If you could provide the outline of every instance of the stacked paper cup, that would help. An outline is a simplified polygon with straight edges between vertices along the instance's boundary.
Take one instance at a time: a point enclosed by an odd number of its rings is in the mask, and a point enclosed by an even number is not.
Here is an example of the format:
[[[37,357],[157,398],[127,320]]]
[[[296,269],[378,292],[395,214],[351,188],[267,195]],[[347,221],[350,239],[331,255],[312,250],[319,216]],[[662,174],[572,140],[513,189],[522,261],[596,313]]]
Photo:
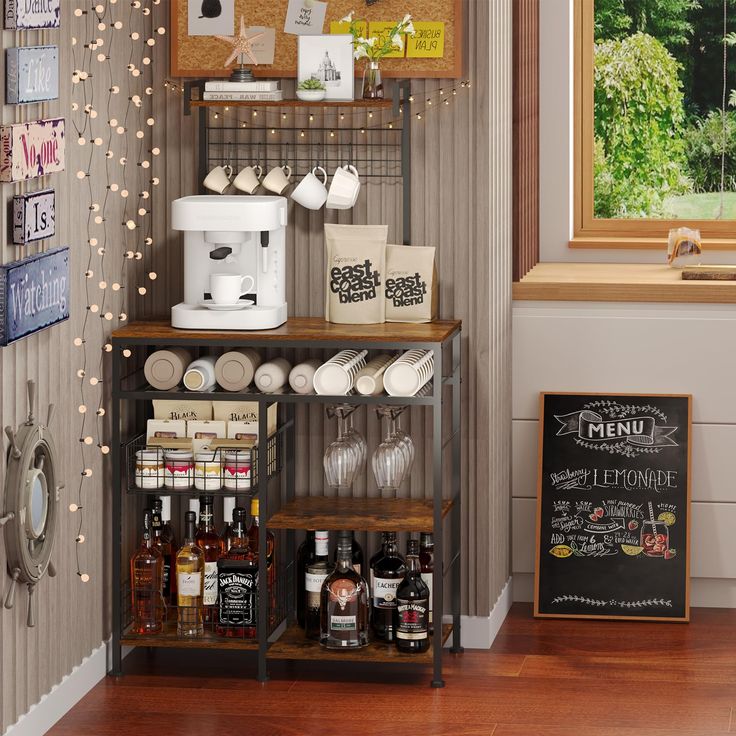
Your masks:
[[[356,377],[360,370],[365,366],[367,350],[358,351],[350,350],[343,350],[318,368],[314,375],[314,387],[317,394],[322,395],[347,395],[353,388]]]
[[[434,372],[434,358],[433,351],[419,350],[410,350],[405,353],[386,369],[384,376],[384,386],[389,396],[405,397],[414,396],[429,382]]]

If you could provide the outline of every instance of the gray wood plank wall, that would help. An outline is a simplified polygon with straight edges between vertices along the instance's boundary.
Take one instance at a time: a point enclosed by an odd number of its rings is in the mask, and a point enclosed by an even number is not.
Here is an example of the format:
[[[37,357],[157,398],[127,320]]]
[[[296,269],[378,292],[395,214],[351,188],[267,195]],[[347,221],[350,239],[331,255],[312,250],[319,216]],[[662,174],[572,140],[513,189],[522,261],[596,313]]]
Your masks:
[[[412,165],[412,242],[438,247],[442,316],[463,319],[463,573],[463,612],[487,616],[509,575],[509,526],[510,400],[509,335],[511,260],[511,0],[465,0],[466,70],[472,89],[459,90],[451,105],[427,113],[413,126]],[[85,464],[94,470],[84,495],[86,542],[80,552],[91,581],[84,586],[76,575],[75,546],[78,517],[63,510],[55,556],[59,575],[38,590],[39,624],[33,631],[25,627],[25,591],[13,611],[0,610],[0,732],[13,722],[108,636],[110,631],[109,536],[109,466],[98,452],[88,450]],[[70,126],[67,172],[49,179],[58,192],[57,237],[42,248],[71,244],[73,256],[72,319],[66,323],[0,351],[0,414],[3,424],[18,423],[26,411],[24,382],[34,377],[42,406],[53,397],[58,405],[56,428],[66,487],[63,508],[75,497],[80,468],[79,351],[71,342],[83,327],[88,286],[92,302],[102,301],[97,278],[84,279],[88,255],[86,192],[75,176],[89,155],[89,146],[77,146]],[[141,261],[128,261],[125,267],[129,287],[115,297],[115,315],[123,308],[133,317],[165,316],[182,292],[181,238],[169,229],[169,202],[197,190],[195,117],[183,118],[181,96],[162,89],[168,66],[168,36],[160,37],[151,54],[154,96],[143,103],[155,116],[154,143],[162,149],[153,171],[162,181],[153,192],[153,244]],[[323,307],[322,215],[290,210],[288,282],[291,315],[321,315]],[[4,47],[57,42],[61,47],[61,101],[28,108],[3,106],[3,123],[58,114],[79,117],[71,111],[72,36],[83,38],[86,18],[73,18],[73,3],[64,1],[62,31],[24,34],[3,33]],[[321,455],[335,428],[314,410],[302,423],[298,449],[300,489],[322,488]],[[373,184],[366,187],[351,221],[388,223],[391,241],[401,242],[401,215],[397,184]],[[141,231],[130,233],[118,226],[124,215],[124,200],[111,196],[107,211],[111,226],[105,259],[110,272],[120,273],[124,251],[134,248]],[[97,325],[95,317],[87,331],[88,365],[96,366],[108,332],[118,321]],[[428,493],[429,455],[419,456],[414,476],[402,493],[418,498]],[[430,441],[431,417],[419,409],[403,423],[417,440]],[[110,52],[119,80],[130,55],[130,39],[123,31]],[[135,17],[145,39],[153,26],[166,25],[167,3],[161,3],[147,19]],[[109,394],[109,385],[84,383],[85,403],[94,408]],[[86,85],[101,106],[110,80],[102,68]],[[376,420],[361,414],[357,423],[373,448],[381,435]],[[412,90],[418,101],[448,82],[414,80]],[[112,136],[117,159],[125,141],[136,152],[135,125],[130,123],[127,133]],[[39,250],[4,245],[1,258],[6,262]],[[4,201],[14,192],[40,188],[40,181],[22,185],[2,185]],[[93,157],[96,186],[106,181],[104,158]],[[132,193],[144,185],[151,171],[129,174]],[[368,476],[356,483],[356,493],[371,495],[377,490]],[[122,92],[114,113],[123,119],[126,101]],[[2,231],[7,232],[7,211],[0,207]],[[95,129],[105,131],[105,113],[101,111]],[[91,269],[99,272],[100,258],[94,250]],[[138,284],[148,287],[144,297],[134,293]],[[154,283],[145,278],[151,269],[159,275]],[[125,530],[126,539],[133,542],[134,526]],[[5,568],[4,549],[0,545],[0,567]],[[105,362],[102,378],[109,378],[109,363]]]

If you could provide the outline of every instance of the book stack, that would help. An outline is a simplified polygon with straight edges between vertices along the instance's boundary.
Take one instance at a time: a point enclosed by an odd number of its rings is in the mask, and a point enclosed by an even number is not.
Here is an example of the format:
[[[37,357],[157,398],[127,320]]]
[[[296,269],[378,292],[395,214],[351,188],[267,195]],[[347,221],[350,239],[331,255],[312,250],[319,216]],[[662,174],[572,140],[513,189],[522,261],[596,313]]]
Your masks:
[[[203,100],[216,101],[267,101],[276,102],[282,100],[282,92],[279,88],[279,81],[259,81],[245,82],[217,81],[209,81],[205,83],[205,90],[203,94]]]

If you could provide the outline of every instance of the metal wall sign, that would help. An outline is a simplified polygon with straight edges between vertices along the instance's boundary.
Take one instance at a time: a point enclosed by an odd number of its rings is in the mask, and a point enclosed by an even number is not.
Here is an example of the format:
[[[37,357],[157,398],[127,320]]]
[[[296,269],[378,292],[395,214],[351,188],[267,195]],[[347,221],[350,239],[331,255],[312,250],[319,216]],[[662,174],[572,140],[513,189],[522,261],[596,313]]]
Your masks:
[[[5,28],[9,30],[21,30],[55,28],[60,28],[61,0],[5,0]]]
[[[55,189],[46,189],[37,192],[15,195],[13,199],[13,245],[23,245],[54,236],[55,232]]]
[[[0,347],[56,324],[69,318],[70,289],[69,268],[69,248],[65,247],[0,266]]]
[[[54,118],[32,122],[6,125],[0,127],[0,182],[15,182],[43,176],[51,173],[63,171],[65,166],[65,118]]]
[[[12,47],[6,50],[6,104],[24,104],[58,99],[59,93],[59,55],[57,46]]]

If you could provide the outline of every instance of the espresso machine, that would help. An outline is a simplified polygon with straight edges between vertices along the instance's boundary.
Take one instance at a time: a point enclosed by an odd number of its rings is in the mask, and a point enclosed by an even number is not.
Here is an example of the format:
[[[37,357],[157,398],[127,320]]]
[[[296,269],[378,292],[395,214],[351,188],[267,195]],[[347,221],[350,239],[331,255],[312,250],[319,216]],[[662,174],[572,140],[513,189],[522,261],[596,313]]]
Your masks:
[[[237,196],[204,195],[179,198],[172,203],[172,229],[184,231],[184,301],[172,308],[172,327],[185,329],[228,330],[258,330],[276,328],[287,320],[285,272],[285,230],[287,223],[287,200],[278,196]],[[210,293],[210,277],[214,274],[234,274],[253,277],[252,293],[245,294],[233,305],[215,304]]]

